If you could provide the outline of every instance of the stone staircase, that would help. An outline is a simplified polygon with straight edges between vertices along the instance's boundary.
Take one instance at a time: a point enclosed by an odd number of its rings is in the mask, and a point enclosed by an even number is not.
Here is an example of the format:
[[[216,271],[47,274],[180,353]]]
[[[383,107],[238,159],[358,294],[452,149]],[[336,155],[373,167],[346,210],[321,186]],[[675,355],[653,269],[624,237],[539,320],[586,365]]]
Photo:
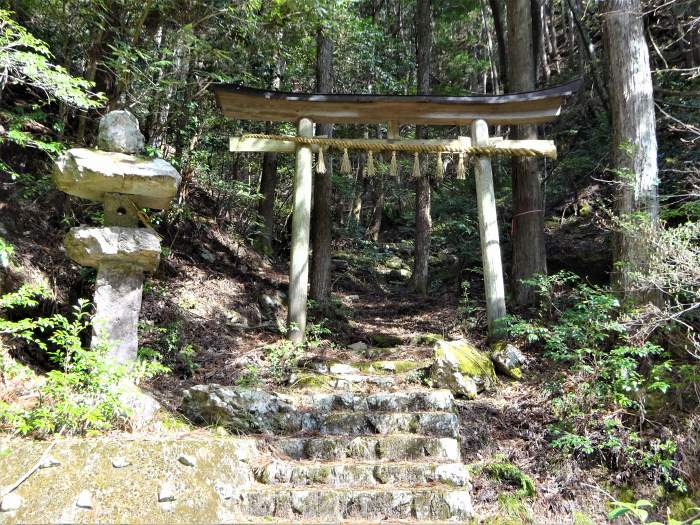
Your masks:
[[[401,375],[379,376],[348,369],[328,376],[332,391],[294,390],[274,393],[213,385],[199,385],[186,393],[182,409],[192,418],[238,428],[247,435],[260,433],[261,460],[252,467],[252,483],[235,488],[227,502],[237,519],[243,523],[283,522],[290,523],[366,522],[413,523],[471,522],[472,510],[468,469],[461,462],[459,421],[451,391],[424,388],[406,384]],[[378,386],[377,377],[391,377],[391,381]]]

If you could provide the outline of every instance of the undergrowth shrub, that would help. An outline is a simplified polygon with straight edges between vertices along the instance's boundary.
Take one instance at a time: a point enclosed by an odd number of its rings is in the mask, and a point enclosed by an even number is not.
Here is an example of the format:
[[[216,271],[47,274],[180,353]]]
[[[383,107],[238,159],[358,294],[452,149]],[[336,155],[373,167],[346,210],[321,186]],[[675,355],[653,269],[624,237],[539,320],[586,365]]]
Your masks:
[[[121,402],[120,394],[128,382],[138,382],[142,379],[167,371],[157,360],[145,359],[130,365],[116,364],[105,358],[108,348],[88,349],[82,345],[82,335],[90,325],[89,303],[82,299],[73,307],[70,317],[57,313],[49,317],[23,318],[15,322],[0,318],[0,332],[25,341],[47,354],[54,369],[48,371],[39,386],[36,400],[28,406],[0,399],[0,427],[22,435],[30,434],[41,437],[54,433],[76,434],[103,430],[124,425],[128,420],[130,409]],[[40,285],[24,285],[17,291],[0,297],[0,309],[5,311],[36,307],[40,300],[50,297],[50,291]],[[18,364],[4,355],[0,363],[0,377],[11,380],[22,373]]]
[[[588,284],[572,273],[561,272],[552,276],[538,277],[525,282],[534,288],[540,300],[539,306],[530,319],[512,317],[508,319],[509,334],[542,348],[546,357],[563,365],[555,381],[548,387],[552,395],[551,408],[557,421],[549,427],[551,446],[564,452],[593,460],[631,475],[643,475],[674,490],[685,492],[686,485],[676,465],[677,445],[657,422],[652,427],[647,418],[648,413],[670,402],[668,394],[677,389],[687,389],[688,378],[697,381],[698,363],[680,363],[666,350],[653,342],[633,338],[628,325],[629,311],[605,288]]]

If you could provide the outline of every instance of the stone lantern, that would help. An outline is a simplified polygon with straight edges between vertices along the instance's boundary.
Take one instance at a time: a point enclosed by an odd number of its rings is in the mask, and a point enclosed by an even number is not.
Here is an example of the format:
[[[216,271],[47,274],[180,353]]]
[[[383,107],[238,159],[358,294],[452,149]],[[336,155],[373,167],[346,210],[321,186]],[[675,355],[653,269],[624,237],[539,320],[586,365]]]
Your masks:
[[[73,148],[69,150],[58,159],[54,171],[54,180],[58,188],[66,193],[94,201],[102,202],[104,207],[104,227],[73,227],[64,240],[67,255],[81,265],[98,268],[95,291],[92,348],[106,346],[110,357],[117,362],[123,363],[136,359],[138,347],[138,325],[145,271],[154,271],[158,266],[161,248],[159,236],[151,229],[139,227],[139,209],[144,208],[167,209],[176,195],[181,179],[180,175],[166,160],[144,157],[144,138],[139,129],[138,121],[129,111],[112,111],[100,121],[97,144],[100,149]]]

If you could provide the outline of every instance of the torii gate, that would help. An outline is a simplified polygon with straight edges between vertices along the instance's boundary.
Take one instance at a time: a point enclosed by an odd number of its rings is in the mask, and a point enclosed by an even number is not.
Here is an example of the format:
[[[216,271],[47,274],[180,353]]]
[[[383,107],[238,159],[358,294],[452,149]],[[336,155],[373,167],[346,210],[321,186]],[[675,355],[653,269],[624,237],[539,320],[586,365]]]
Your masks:
[[[251,135],[230,138],[230,152],[265,152],[296,153],[289,290],[288,321],[290,339],[295,342],[303,341],[306,324],[310,225],[312,194],[312,153],[328,148],[420,153],[431,152],[447,152],[476,155],[476,190],[489,332],[494,334],[497,321],[506,315],[504,285],[492,170],[490,156],[496,154],[556,157],[556,148],[552,140],[503,140],[499,138],[489,138],[488,125],[510,125],[533,124],[554,120],[561,112],[563,99],[577,90],[581,83],[580,79],[552,88],[532,92],[495,96],[388,96],[341,94],[315,94],[276,92],[229,84],[217,84],[212,87],[218,104],[225,116],[244,120],[297,122],[298,136]],[[314,138],[314,122],[363,124],[388,123],[389,140]],[[398,137],[398,125],[403,123],[425,125],[471,125],[471,136],[448,140],[403,140]]]

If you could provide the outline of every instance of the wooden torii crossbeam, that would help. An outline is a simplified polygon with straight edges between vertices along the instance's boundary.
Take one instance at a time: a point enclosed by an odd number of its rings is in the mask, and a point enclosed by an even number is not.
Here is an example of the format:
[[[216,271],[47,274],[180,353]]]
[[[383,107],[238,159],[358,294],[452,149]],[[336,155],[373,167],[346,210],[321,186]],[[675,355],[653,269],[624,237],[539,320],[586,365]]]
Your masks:
[[[476,190],[489,331],[493,334],[498,320],[506,315],[504,285],[492,170],[490,156],[500,154],[556,158],[556,147],[551,140],[505,140],[489,137],[488,125],[513,125],[542,123],[553,120],[560,115],[564,98],[576,92],[580,86],[581,80],[539,91],[497,96],[444,97],[440,96],[378,96],[374,95],[289,93],[263,90],[233,84],[217,84],[212,87],[218,104],[225,116],[243,120],[297,122],[298,136],[251,135],[230,138],[230,150],[234,152],[265,152],[296,153],[289,290],[289,336],[295,343],[303,340],[306,324],[310,224],[312,193],[312,154],[320,148],[357,149],[376,151],[469,153],[476,156]],[[389,139],[333,139],[313,136],[314,122],[363,124],[384,122],[389,125]],[[400,140],[397,131],[399,124],[442,125],[471,125],[471,136],[447,140]]]

